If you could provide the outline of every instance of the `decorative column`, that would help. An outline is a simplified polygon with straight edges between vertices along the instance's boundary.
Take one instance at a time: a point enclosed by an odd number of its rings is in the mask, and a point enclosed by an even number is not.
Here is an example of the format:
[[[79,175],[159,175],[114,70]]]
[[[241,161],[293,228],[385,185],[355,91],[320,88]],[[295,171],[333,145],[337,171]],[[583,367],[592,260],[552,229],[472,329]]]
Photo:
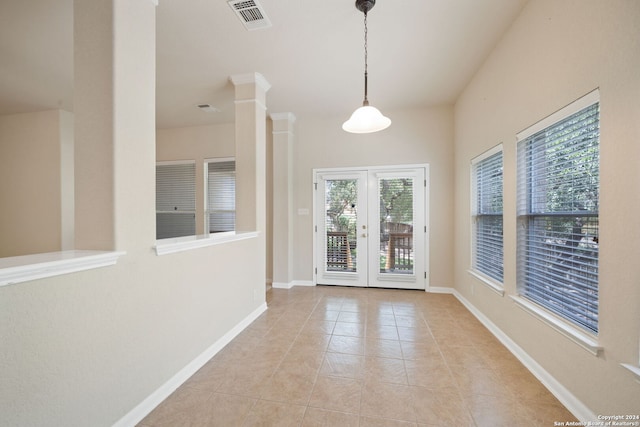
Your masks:
[[[155,190],[155,12],[156,2],[148,0],[74,0],[74,31],[75,199],[75,248],[101,250],[130,249],[133,244],[149,247],[155,239],[154,209]]]
[[[277,288],[292,288],[293,274],[293,155],[294,133],[293,127],[296,117],[291,113],[274,113],[270,115],[273,123],[273,229],[273,280],[272,287]]]
[[[260,73],[248,73],[229,77],[235,88],[235,121],[236,185],[236,231],[260,231],[263,238],[266,231],[266,93],[271,86]]]

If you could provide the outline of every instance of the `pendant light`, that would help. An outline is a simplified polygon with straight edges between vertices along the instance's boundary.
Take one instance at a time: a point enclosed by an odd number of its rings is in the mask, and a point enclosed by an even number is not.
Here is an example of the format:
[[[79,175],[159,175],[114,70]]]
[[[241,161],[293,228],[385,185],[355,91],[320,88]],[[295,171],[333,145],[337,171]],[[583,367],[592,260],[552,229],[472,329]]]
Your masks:
[[[367,13],[372,9],[375,4],[375,0],[356,0],[355,4],[357,9],[364,13],[364,57],[365,61],[364,76],[364,96],[363,105],[354,111],[350,118],[342,126],[343,130],[353,133],[370,133],[379,131],[385,129],[391,124],[391,120],[383,115],[377,108],[370,106],[367,97],[368,66],[367,61],[368,48],[367,41]]]

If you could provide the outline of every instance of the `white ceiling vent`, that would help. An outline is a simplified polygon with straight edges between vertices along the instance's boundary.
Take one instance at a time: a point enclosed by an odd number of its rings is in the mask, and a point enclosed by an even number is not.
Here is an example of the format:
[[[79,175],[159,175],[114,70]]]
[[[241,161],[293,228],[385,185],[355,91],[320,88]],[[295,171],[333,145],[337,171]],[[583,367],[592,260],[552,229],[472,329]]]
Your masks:
[[[241,21],[248,30],[262,29],[271,27],[272,25],[269,19],[266,15],[262,7],[257,0],[231,0],[227,2]]]

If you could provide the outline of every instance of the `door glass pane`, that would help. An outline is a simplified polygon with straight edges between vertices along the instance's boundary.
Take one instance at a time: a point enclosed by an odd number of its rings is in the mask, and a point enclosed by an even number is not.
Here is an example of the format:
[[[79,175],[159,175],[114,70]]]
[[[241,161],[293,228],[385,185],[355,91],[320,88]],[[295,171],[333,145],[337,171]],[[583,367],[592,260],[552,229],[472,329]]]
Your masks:
[[[378,183],[380,210],[380,236],[379,257],[380,273],[407,274],[414,274],[413,230],[414,222],[413,218],[414,204],[413,196],[414,178],[379,178]]]
[[[355,272],[357,265],[357,201],[358,179],[327,179],[325,183],[325,220],[326,240],[327,244],[325,265],[326,271],[341,272]]]

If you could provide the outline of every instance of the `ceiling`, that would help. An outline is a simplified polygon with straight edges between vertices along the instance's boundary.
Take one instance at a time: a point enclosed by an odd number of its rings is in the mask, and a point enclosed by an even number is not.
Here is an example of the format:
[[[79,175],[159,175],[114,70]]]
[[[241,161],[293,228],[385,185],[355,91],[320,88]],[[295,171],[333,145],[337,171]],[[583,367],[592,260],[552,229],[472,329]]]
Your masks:
[[[232,122],[234,117],[234,92],[228,76],[253,72],[261,73],[271,85],[267,97],[268,113],[291,112],[300,119],[312,117],[348,117],[363,100],[364,44],[363,14],[355,8],[353,0],[257,0],[272,24],[271,28],[247,31],[225,0],[159,0],[157,11],[157,126],[164,128]],[[386,114],[394,110],[412,109],[453,103],[528,0],[379,0],[368,16],[368,41],[369,101]],[[72,0],[0,1],[0,115],[60,108],[73,111],[73,67]],[[212,113],[202,112],[196,105],[207,103],[221,111]]]

